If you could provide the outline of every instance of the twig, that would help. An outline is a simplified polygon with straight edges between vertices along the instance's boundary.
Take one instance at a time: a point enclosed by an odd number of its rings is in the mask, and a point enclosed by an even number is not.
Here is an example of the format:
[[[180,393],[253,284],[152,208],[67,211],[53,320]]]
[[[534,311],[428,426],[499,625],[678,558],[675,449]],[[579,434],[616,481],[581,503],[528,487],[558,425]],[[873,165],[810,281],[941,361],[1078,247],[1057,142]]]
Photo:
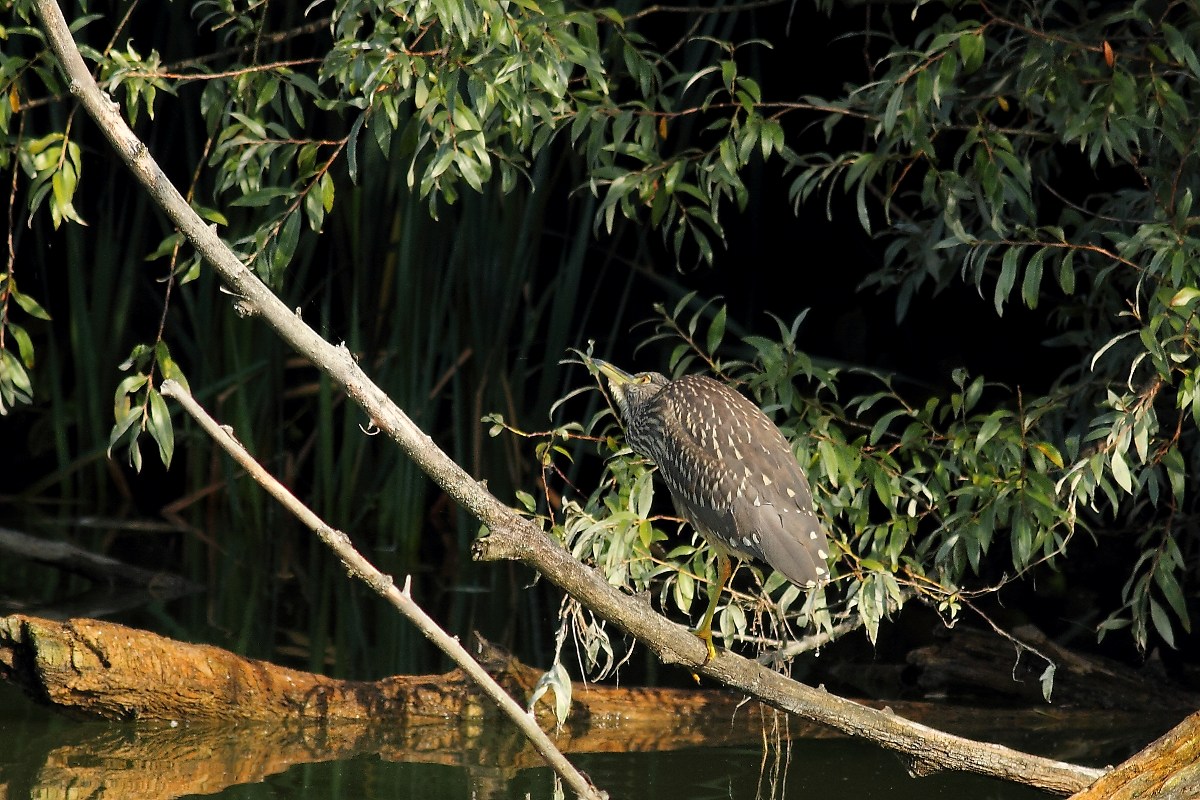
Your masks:
[[[774,666],[804,653],[816,650],[842,636],[862,627],[861,620],[853,619],[838,624],[828,631],[822,631],[785,644],[780,649],[764,653],[757,658],[758,662],[767,666]],[[774,639],[763,639],[762,643],[768,646],[779,646],[780,642]]]
[[[297,498],[249,454],[228,428],[218,424],[181,384],[168,378],[161,386],[161,394],[177,401],[215,442],[225,449],[246,472],[288,511],[309,528],[336,554],[351,575],[365,583],[415,625],[421,633],[452,659],[510,718],[549,764],[581,797],[602,798],[602,794],[576,770],[538,725],[534,717],[523,710],[470,655],[457,638],[444,631],[412,599],[407,577],[403,589],[397,588],[391,576],[383,573],[353,547],[348,536],[330,525]]]

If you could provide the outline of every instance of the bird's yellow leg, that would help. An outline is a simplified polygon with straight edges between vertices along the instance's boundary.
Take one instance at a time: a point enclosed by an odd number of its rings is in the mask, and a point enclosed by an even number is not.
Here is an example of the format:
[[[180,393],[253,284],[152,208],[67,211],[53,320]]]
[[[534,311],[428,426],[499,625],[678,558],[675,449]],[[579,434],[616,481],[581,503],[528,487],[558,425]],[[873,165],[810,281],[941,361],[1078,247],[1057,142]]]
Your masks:
[[[707,594],[708,598],[708,605],[701,623],[695,632],[696,636],[705,642],[708,651],[704,664],[716,658],[716,649],[713,643],[712,628],[712,623],[721,592],[727,583],[732,573],[732,564],[728,554],[721,549],[718,549],[718,577],[717,581],[709,585]]]

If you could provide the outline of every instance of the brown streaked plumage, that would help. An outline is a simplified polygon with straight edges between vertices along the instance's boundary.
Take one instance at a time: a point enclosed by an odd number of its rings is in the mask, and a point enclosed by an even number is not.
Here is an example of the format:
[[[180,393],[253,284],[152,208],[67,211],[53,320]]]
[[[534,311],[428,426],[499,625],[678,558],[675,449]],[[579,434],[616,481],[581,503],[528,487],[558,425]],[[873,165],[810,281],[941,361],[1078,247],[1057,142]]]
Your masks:
[[[716,656],[710,629],[719,594],[732,571],[729,555],[765,562],[800,587],[813,588],[827,580],[828,537],[813,511],[812,491],[786,440],[767,416],[745,397],[722,383],[704,376],[690,375],[673,380],[654,372],[631,375],[603,361],[595,360],[616,403],[631,449],[655,461],[681,515],[690,522],[718,552],[718,581],[709,587],[709,605],[697,633],[707,644],[710,659]]]

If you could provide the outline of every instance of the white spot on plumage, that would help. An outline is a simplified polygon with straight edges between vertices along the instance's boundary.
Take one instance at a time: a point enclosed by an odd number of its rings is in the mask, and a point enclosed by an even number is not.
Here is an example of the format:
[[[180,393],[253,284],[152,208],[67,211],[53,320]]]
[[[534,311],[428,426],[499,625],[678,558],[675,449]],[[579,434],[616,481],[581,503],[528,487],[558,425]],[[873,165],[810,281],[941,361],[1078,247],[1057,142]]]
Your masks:
[[[788,487],[786,491],[789,498],[794,498],[796,497],[796,493],[792,488]]]
[[[763,473],[762,479],[765,486],[769,486],[773,484],[769,476]]]
[[[817,531],[813,530],[809,532],[809,536],[810,540],[816,540],[819,538],[818,533]]]
[[[822,559],[828,559],[828,553],[822,549],[817,549],[817,555]]]

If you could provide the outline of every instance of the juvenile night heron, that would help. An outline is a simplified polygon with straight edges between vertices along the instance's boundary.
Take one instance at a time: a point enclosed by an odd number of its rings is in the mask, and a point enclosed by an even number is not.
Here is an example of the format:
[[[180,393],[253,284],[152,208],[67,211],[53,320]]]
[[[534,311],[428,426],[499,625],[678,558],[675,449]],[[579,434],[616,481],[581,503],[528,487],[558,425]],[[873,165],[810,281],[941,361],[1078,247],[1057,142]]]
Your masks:
[[[719,596],[733,571],[729,555],[765,562],[801,588],[813,588],[827,580],[828,536],[816,517],[809,485],[783,435],[761,410],[736,391],[706,376],[689,375],[673,380],[653,371],[630,375],[607,362],[592,361],[606,378],[632,450],[653,460],[673,497],[677,510],[715,549],[718,560],[718,581],[709,585],[707,608],[696,634],[706,643],[709,661],[716,656],[711,627]]]

